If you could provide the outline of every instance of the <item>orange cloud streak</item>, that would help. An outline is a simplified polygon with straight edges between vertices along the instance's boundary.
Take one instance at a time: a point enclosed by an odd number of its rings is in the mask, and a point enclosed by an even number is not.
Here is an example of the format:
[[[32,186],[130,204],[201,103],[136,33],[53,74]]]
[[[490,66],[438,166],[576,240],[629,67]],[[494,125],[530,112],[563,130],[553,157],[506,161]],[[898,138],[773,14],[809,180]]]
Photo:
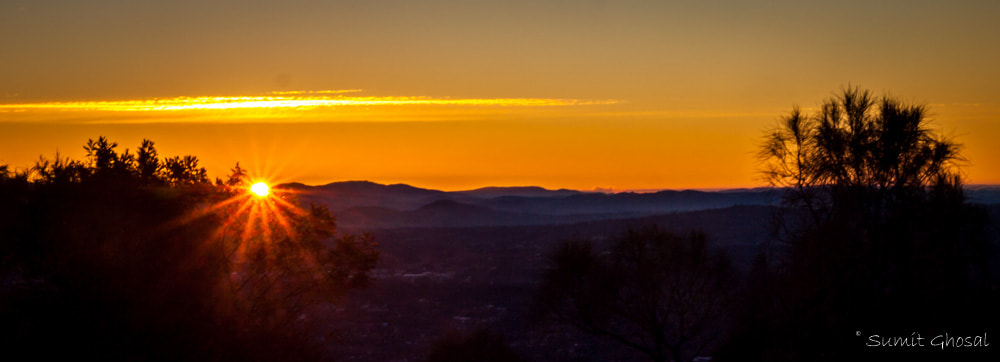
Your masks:
[[[529,98],[505,98],[463,99],[399,96],[380,97],[376,96],[352,97],[339,95],[333,96],[320,94],[335,94],[353,92],[357,90],[337,91],[277,92],[268,96],[220,96],[178,97],[174,98],[104,101],[46,102],[34,103],[0,104],[0,110],[15,111],[42,110],[65,111],[147,112],[170,111],[250,109],[311,109],[323,107],[389,106],[492,106],[535,107],[616,104],[617,100],[592,100]]]

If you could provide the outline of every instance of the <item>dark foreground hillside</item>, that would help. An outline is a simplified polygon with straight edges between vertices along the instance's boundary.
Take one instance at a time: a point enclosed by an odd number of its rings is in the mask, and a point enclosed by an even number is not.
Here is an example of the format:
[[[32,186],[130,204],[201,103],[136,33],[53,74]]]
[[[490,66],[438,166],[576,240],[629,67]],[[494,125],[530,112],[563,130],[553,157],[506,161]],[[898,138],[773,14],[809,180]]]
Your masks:
[[[383,258],[375,273],[376,281],[371,288],[351,295],[342,303],[331,309],[330,324],[338,342],[330,346],[328,351],[332,356],[361,361],[423,360],[433,341],[452,330],[465,331],[484,326],[502,333],[514,349],[532,360],[579,360],[642,359],[630,350],[565,329],[530,324],[528,314],[547,255],[554,247],[567,238],[585,238],[601,244],[631,228],[654,224],[682,234],[694,229],[706,230],[711,242],[732,255],[736,265],[745,270],[760,243],[766,240],[777,209],[763,206],[738,206],[729,208],[670,214],[642,218],[610,220],[560,225],[490,227],[385,229],[374,231]]]
[[[327,350],[332,358],[361,361],[419,361],[424,359],[434,342],[452,331],[469,331],[484,327],[502,334],[514,350],[530,360],[567,360],[590,361],[619,360],[645,360],[644,356],[607,340],[593,337],[565,327],[533,324],[529,317],[531,306],[548,253],[563,240],[570,238],[590,239],[600,246],[622,234],[624,230],[655,224],[675,233],[686,233],[693,229],[705,230],[711,242],[731,256],[736,267],[743,273],[747,272],[761,244],[771,240],[780,208],[766,206],[735,206],[730,208],[667,214],[640,218],[608,220],[572,224],[495,227],[435,228],[402,228],[374,230],[384,257],[375,273],[378,278],[373,287],[350,296],[342,303],[330,308],[330,331],[335,337]],[[990,215],[990,239],[1000,241],[1000,204],[985,205]]]

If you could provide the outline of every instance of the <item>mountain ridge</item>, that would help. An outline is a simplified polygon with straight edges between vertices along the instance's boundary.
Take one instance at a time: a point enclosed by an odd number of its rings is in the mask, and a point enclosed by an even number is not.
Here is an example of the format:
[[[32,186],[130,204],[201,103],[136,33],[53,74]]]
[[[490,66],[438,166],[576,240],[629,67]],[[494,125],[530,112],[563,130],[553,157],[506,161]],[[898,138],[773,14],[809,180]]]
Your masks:
[[[732,189],[712,191],[694,190],[663,190],[648,193],[626,192],[612,193],[590,192],[563,189],[553,190],[535,186],[491,187],[460,191],[445,191],[426,189],[398,183],[386,185],[368,181],[340,181],[318,186],[311,186],[298,183],[283,184],[275,187],[293,190],[301,203],[326,204],[341,226],[353,228],[461,227],[561,224],[621,218],[634,218],[702,210],[719,209],[742,205],[775,206],[781,203],[781,188]],[[983,204],[1000,203],[1000,193],[997,188],[979,187],[966,190],[970,201]]]
[[[627,217],[639,217],[676,212],[720,208],[738,205],[767,205],[772,204],[767,192],[751,191],[722,193],[691,190],[663,190],[653,193],[636,193],[632,192],[612,193],[587,192],[565,189],[551,190],[536,186],[490,187],[461,191],[444,191],[419,188],[404,184],[385,185],[369,181],[340,181],[317,186],[310,186],[296,183],[276,186],[295,191],[300,202],[326,204],[342,226],[355,228],[427,227],[513,226],[518,225],[559,224]]]

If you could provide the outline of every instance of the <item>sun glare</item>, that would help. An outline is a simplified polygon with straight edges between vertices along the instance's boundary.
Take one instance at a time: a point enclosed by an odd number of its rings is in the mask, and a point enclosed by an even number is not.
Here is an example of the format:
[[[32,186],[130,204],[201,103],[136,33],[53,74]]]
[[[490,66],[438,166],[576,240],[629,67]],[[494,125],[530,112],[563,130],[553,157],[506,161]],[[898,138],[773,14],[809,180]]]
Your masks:
[[[263,182],[259,182],[254,184],[250,187],[250,191],[257,195],[257,196],[264,197],[268,195],[269,193],[269,188],[267,184]]]

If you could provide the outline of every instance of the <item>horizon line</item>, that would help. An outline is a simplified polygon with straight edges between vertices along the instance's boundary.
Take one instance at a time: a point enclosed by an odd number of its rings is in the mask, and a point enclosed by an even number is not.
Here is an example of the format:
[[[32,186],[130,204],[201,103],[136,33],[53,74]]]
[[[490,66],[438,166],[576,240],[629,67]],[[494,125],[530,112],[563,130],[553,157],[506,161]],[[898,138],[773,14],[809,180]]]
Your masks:
[[[626,188],[604,187],[595,187],[588,189],[582,189],[566,187],[552,188],[536,185],[489,185],[469,188],[443,189],[419,186],[410,183],[398,182],[383,182],[357,179],[353,180],[341,180],[318,184],[314,184],[296,181],[282,182],[275,185],[276,186],[295,184],[311,187],[321,187],[335,184],[352,183],[367,183],[382,186],[404,186],[426,190],[446,192],[465,192],[481,190],[491,188],[505,189],[526,188],[536,188],[548,191],[572,191],[584,193],[618,194],[627,193],[644,194],[665,191],[729,192],[735,190],[758,191],[765,191],[771,189],[780,189],[786,187],[761,185],[757,186],[706,187],[687,187],[675,188],[671,187],[657,188]],[[994,188],[1000,188],[1000,183],[971,183],[962,185],[965,189]]]
[[[399,182],[383,182],[355,179],[357,180],[342,180],[316,184],[294,181],[278,183],[276,186],[295,184],[311,187],[321,187],[335,184],[352,183],[367,183],[382,186],[405,186],[418,189],[447,192],[463,192],[474,191],[491,188],[511,189],[514,188],[539,188],[548,191],[572,191],[584,193],[598,193],[609,194],[632,193],[642,194],[645,193],[654,193],[664,191],[688,191],[715,192],[735,190],[760,190],[774,188],[769,186],[754,186],[742,187],[738,186],[730,187],[710,187],[676,188],[667,187],[661,188],[627,188],[605,187],[594,187],[590,189],[581,189],[565,187],[552,188],[536,185],[490,185],[470,188],[448,189],[441,189],[418,186],[409,183]]]

